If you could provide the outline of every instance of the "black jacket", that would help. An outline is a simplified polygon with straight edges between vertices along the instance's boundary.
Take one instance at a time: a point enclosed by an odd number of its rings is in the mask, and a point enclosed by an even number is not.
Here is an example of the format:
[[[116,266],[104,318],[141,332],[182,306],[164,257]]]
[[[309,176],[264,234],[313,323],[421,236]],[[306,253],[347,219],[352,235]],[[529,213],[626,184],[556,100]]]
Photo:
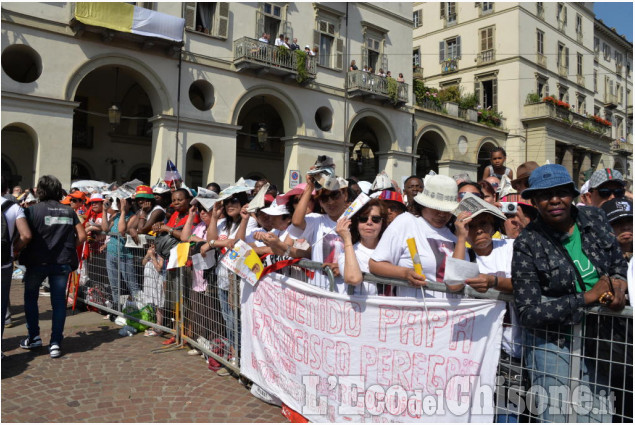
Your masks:
[[[521,324],[533,328],[543,328],[551,324],[576,324],[581,321],[585,306],[583,293],[576,291],[575,282],[577,278],[574,266],[564,254],[564,245],[559,249],[555,244],[566,238],[566,234],[555,232],[539,217],[524,229],[514,243],[514,252],[512,264],[512,280],[515,299]],[[572,206],[572,214],[579,228],[584,253],[597,269],[598,274],[626,280],[627,264],[611,228],[601,210],[593,207],[578,207]]]

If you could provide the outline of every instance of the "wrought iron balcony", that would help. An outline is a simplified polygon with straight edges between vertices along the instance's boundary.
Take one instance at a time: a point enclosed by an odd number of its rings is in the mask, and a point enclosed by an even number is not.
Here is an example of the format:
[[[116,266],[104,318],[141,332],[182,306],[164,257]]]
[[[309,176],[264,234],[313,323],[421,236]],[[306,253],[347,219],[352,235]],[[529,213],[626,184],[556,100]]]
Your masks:
[[[447,59],[442,62],[442,66],[441,71],[443,73],[447,73],[454,72],[458,71],[458,59],[454,58],[450,59]]]
[[[388,82],[389,78],[380,76],[363,71],[347,71],[348,87],[348,91],[351,97],[359,96],[373,98],[388,101],[398,105],[407,103],[409,98],[408,84],[398,82],[391,78],[394,82]]]
[[[296,78],[304,74],[306,79],[315,79],[317,57],[307,55],[303,65],[299,55],[304,55],[303,51],[298,54],[294,51],[285,48],[264,43],[252,38],[244,37],[233,41],[234,60],[233,62],[237,70],[252,69],[259,73],[270,73],[278,75],[295,76]]]
[[[490,49],[482,52],[478,54],[477,59],[477,66],[478,66],[496,61],[495,60],[495,49]]]

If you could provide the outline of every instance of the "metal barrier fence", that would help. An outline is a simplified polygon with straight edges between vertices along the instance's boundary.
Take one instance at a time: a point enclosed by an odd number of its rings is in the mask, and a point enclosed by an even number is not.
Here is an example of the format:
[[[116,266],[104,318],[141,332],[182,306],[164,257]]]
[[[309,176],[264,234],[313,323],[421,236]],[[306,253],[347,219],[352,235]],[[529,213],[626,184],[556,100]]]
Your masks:
[[[633,422],[633,357],[633,309],[627,306],[621,313],[598,307],[588,309],[581,323],[573,326],[551,326],[547,329],[532,329],[519,326],[510,307],[514,296],[491,290],[482,294],[467,286],[455,294],[471,298],[490,299],[508,302],[508,313],[505,321],[503,343],[498,368],[496,394],[496,422]],[[148,258],[146,249],[125,247],[120,237],[112,235],[108,241],[90,242],[90,258],[83,263],[83,271],[88,277],[80,297],[84,302],[105,312],[122,316],[174,336],[176,347],[186,342],[237,375],[240,371],[240,278],[223,267],[214,267],[205,271],[195,271],[190,266],[166,271],[164,267],[156,267]],[[302,260],[277,272],[310,284],[314,273],[324,273],[330,284],[331,291],[335,291],[335,279],[331,270],[309,260]],[[410,286],[406,281],[365,274],[364,281],[381,285]],[[155,308],[157,324],[127,313],[149,304]],[[428,281],[426,291],[449,292],[443,283]]]

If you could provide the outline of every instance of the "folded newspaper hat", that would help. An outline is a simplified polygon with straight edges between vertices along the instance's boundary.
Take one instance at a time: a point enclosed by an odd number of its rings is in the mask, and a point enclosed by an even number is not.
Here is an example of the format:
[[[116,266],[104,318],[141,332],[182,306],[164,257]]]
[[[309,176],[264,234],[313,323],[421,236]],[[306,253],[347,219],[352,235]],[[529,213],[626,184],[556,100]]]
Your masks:
[[[253,186],[248,185],[248,183],[241,177],[235,184],[224,189],[219,193],[219,200],[224,200],[230,198],[234,194],[244,192],[249,192],[253,190]]]
[[[372,185],[373,184],[367,181],[358,181],[358,185],[365,194],[367,194],[370,192]]]
[[[333,176],[328,176],[325,178],[321,179],[320,183],[323,189],[333,191],[339,190],[348,187],[348,181],[344,178]]]
[[[457,199],[458,193],[458,187],[454,179],[448,176],[440,175],[434,175],[428,174],[424,180],[424,191],[414,196],[414,201],[425,207],[440,211],[449,212],[454,211],[458,205]]]
[[[159,182],[152,187],[152,192],[155,194],[161,194],[165,193],[170,192],[170,188],[164,181],[160,180],[159,181]]]
[[[512,194],[516,193],[516,190],[512,187],[512,183],[508,176],[507,175],[503,175],[501,179],[499,187],[497,190],[498,194],[499,192],[499,197],[501,198],[508,195],[508,194]]]
[[[388,189],[393,188],[392,183],[390,178],[385,171],[382,171],[382,172],[378,174],[372,184],[371,189],[372,190],[379,190]]]
[[[247,212],[255,212],[259,209],[265,207],[266,200],[265,199],[266,193],[270,187],[270,183],[265,183],[258,192],[249,203],[247,208]]]
[[[453,212],[453,215],[458,216],[462,212],[466,211],[470,212],[472,218],[478,216],[479,214],[486,213],[490,214],[501,220],[505,221],[506,217],[500,210],[489,203],[471,193],[466,193],[464,197]]]
[[[286,205],[282,204],[278,205],[275,200],[269,207],[261,209],[260,211],[268,215],[274,216],[287,215],[291,213],[287,209]]]
[[[199,186],[197,196],[193,198],[190,204],[193,205],[197,204],[201,204],[206,211],[210,211],[213,206],[219,199],[219,195],[215,192]]]

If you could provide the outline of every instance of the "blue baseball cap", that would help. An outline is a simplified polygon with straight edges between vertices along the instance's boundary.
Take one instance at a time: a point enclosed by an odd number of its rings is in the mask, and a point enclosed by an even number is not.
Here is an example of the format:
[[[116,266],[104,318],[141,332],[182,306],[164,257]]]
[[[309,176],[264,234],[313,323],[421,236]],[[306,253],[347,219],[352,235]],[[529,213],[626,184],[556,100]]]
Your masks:
[[[521,196],[525,199],[529,199],[539,191],[556,187],[567,185],[569,185],[573,192],[574,197],[579,195],[579,192],[574,183],[568,171],[564,166],[557,164],[547,164],[533,170],[529,178],[529,187],[522,192]]]

